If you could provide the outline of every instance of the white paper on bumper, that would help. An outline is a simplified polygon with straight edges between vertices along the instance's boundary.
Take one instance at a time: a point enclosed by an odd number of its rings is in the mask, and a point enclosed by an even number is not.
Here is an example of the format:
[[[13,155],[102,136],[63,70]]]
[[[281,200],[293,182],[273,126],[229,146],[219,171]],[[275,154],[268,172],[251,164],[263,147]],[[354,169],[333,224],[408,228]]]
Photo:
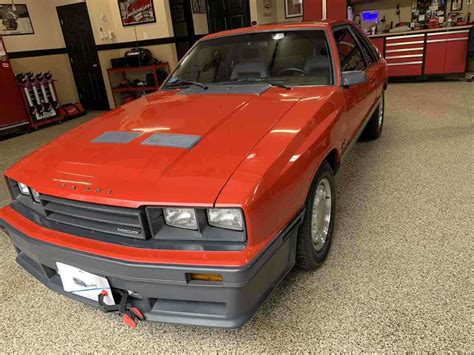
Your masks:
[[[108,305],[114,305],[115,302],[111,293],[110,286],[107,279],[84,271],[72,266],[58,262],[56,263],[59,275],[60,275],[64,290],[73,294],[93,300],[98,302],[98,296],[103,289],[109,292],[104,298],[104,302]]]

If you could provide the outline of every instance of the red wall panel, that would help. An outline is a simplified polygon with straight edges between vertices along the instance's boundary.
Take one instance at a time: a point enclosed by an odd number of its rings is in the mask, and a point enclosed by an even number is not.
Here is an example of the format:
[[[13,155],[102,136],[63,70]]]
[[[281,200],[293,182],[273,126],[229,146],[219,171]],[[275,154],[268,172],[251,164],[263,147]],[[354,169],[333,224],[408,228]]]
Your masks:
[[[320,21],[322,18],[322,0],[306,0],[303,2],[304,8],[304,21]]]
[[[327,0],[327,19],[334,20],[336,20],[347,19],[347,0]]]

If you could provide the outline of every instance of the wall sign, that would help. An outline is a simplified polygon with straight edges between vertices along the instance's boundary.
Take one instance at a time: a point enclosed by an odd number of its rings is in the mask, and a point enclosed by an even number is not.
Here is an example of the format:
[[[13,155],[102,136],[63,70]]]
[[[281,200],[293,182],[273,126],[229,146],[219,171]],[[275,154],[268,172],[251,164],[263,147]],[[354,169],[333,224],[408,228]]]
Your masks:
[[[153,4],[153,0],[118,0],[118,3],[123,27],[124,26],[137,25],[156,22],[156,18]]]
[[[285,0],[285,17],[288,18],[299,17],[303,16],[303,0]]]
[[[17,4],[13,5],[11,4],[0,4],[0,36],[11,35],[19,35],[34,34],[32,23],[28,11],[26,4]]]

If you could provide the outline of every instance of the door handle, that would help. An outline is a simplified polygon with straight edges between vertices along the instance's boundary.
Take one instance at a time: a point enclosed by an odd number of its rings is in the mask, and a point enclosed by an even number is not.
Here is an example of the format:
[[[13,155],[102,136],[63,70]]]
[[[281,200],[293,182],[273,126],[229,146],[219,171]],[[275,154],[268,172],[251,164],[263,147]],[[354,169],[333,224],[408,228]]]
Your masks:
[[[98,66],[98,64],[93,64],[92,66],[93,68],[97,68]]]

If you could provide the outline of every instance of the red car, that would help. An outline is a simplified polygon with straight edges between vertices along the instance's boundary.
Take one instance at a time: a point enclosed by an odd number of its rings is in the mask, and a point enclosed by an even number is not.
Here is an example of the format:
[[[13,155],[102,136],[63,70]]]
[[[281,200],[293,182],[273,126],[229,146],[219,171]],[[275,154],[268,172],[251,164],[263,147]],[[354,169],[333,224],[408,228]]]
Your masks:
[[[147,320],[221,327],[239,327],[253,315],[271,291],[295,265],[312,270],[326,259],[331,243],[335,213],[335,175],[345,154],[362,133],[366,139],[375,139],[381,134],[384,115],[384,91],[387,82],[386,63],[361,31],[350,22],[335,22],[286,24],[246,28],[208,35],[193,47],[158,91],[101,116],[69,132],[21,160],[6,172],[6,180],[14,202],[0,210],[0,221],[18,251],[17,262],[49,288],[106,310],[120,311],[132,323],[142,313]]]

